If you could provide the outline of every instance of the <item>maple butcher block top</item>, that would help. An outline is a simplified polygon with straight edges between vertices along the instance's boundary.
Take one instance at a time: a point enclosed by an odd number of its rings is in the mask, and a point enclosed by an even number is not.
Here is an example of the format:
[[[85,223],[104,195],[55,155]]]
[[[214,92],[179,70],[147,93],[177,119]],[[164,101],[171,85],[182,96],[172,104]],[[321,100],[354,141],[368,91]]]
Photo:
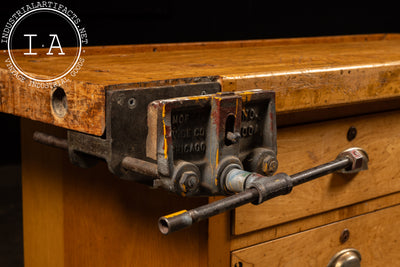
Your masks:
[[[51,94],[53,89],[30,86],[28,80],[21,81],[11,73],[6,61],[8,54],[3,51],[0,58],[0,111],[95,135],[102,135],[105,127],[105,91],[115,88],[135,88],[178,84],[192,82],[198,77],[206,77],[221,84],[223,91],[247,90],[256,88],[276,90],[276,109],[278,115],[296,112],[344,106],[355,104],[397,99],[400,95],[400,35],[394,34],[366,35],[268,40],[197,43],[113,46],[103,47],[84,47],[81,56],[83,65],[75,77],[70,77],[71,81],[62,85],[67,98],[68,110],[64,117],[57,116],[51,108]],[[19,59],[25,66],[24,70],[34,73],[39,73],[44,77],[60,72],[62,64],[52,64],[52,58],[41,59],[43,68],[38,69],[33,61],[27,58]],[[64,48],[65,61],[71,60],[72,56],[68,56],[68,48]]]

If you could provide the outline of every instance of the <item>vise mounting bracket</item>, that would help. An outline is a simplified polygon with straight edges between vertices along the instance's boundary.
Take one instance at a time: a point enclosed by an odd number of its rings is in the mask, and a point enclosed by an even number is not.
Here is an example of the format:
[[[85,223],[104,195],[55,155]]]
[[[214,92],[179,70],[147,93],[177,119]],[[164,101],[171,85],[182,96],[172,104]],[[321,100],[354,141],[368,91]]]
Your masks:
[[[82,167],[90,167],[100,159],[106,160],[110,171],[121,178],[143,183],[156,188],[160,187],[177,194],[190,196],[201,195],[229,195],[235,192],[236,185],[227,188],[224,181],[226,175],[230,169],[235,168],[271,175],[276,171],[278,164],[276,157],[277,148],[276,143],[275,97],[274,91],[253,90],[238,92],[221,92],[220,83],[210,80],[204,79],[192,83],[158,87],[125,89],[111,88],[106,92],[106,131],[101,137],[68,130],[68,136],[64,148],[68,149],[70,162]],[[56,137],[49,137],[42,133],[36,133],[34,139],[40,142],[54,145]]]

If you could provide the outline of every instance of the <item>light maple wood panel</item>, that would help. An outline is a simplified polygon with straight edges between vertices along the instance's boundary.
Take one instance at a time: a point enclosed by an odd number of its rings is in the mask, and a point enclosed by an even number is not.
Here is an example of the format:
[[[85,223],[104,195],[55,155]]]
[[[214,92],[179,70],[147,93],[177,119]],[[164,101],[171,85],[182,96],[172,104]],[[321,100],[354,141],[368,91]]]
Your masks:
[[[232,252],[232,259],[231,266],[255,266],[288,266],[326,266],[330,260],[335,254],[343,249],[350,248],[354,248],[360,251],[362,257],[361,266],[398,266],[400,263],[400,250],[399,246],[400,238],[400,228],[395,226],[400,219],[400,206],[396,206],[339,222],[275,240]],[[349,240],[343,244],[340,243],[340,235],[344,229],[348,229],[350,232]]]
[[[135,49],[131,47],[120,48],[116,47],[107,49],[110,53],[102,53],[100,48],[86,48],[88,53],[81,56],[85,59],[84,66],[70,83],[63,85],[68,101],[68,114],[62,118],[57,117],[50,108],[51,89],[30,87],[27,82],[20,82],[9,73],[4,61],[8,55],[4,53],[0,54],[0,98],[0,111],[5,112],[71,129],[98,135],[103,133],[105,125],[105,91],[107,86],[124,84],[125,88],[155,86],[165,84],[187,83],[194,80],[188,78],[210,76],[222,83],[223,90],[227,91],[259,88],[266,89],[273,89],[277,91],[277,112],[289,112],[295,110],[318,108],[322,106],[342,105],[351,103],[396,97],[400,96],[399,86],[400,60],[400,41],[397,35],[391,35],[386,38],[355,37],[307,39],[275,41],[214,44],[205,49],[199,49],[201,45],[184,45],[178,49],[166,48],[156,52],[149,52],[144,47]],[[61,72],[65,62],[71,62],[71,56],[67,56],[56,64],[49,58],[42,58],[43,67],[39,70],[33,61],[26,58],[20,59],[27,71],[40,73],[44,76]]]
[[[206,199],[187,199],[158,190],[152,190],[143,185],[128,181],[124,181],[112,176],[104,164],[92,169],[83,170],[70,165],[67,170],[65,162],[64,181],[64,232],[65,266],[197,266],[205,266],[207,262],[207,221],[173,235],[165,236],[160,233],[157,226],[158,218],[163,214],[168,214],[187,207],[195,207],[206,204]]]
[[[54,148],[46,147],[32,141],[32,122],[26,120],[22,120],[21,126],[22,154],[21,152],[22,170],[22,189],[23,213],[24,263],[26,267],[49,266],[60,267],[64,267],[64,223],[63,200],[63,165],[64,155]],[[59,135],[63,133],[60,129],[42,124],[36,124],[36,129]]]
[[[229,215],[229,211],[221,214],[214,216],[208,219],[208,266],[229,266],[230,262],[231,240],[231,218]],[[210,197],[208,202],[213,202],[224,198],[219,196],[217,197]]]
[[[400,146],[397,141],[400,136],[400,126],[398,122],[400,118],[400,111],[397,111],[350,118],[278,129],[278,153],[279,167],[278,172],[284,172],[291,174],[307,169],[334,159],[338,153],[347,148],[355,146],[364,148],[368,152],[370,160],[369,165],[369,170],[354,175],[332,174],[296,187],[289,195],[277,197],[257,206],[249,204],[235,210],[233,233],[237,235],[268,227],[356,203],[395,192],[400,191],[400,182],[399,178],[400,168],[396,163],[400,157]],[[347,141],[346,134],[351,125],[357,128],[357,137],[351,142]]]
[[[68,159],[67,152],[36,143],[32,139],[33,130],[42,130],[62,136],[66,131],[28,120],[22,120],[23,217],[25,266],[63,266],[67,267],[84,266],[206,266],[208,260],[207,237],[207,225],[206,221],[172,235],[164,236],[158,230],[157,223],[159,216],[185,208],[193,208],[207,203],[207,198],[185,198],[170,194],[164,191],[150,189],[144,185],[119,179],[111,174],[103,162],[93,168],[83,169],[72,165]]]

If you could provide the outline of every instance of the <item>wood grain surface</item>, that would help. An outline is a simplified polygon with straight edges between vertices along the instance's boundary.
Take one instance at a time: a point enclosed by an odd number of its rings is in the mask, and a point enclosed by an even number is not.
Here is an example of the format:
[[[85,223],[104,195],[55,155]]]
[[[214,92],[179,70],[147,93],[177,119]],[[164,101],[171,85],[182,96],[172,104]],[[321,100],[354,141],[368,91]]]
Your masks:
[[[315,228],[361,215],[367,213],[372,212],[399,204],[400,200],[400,192],[395,193],[354,204],[346,206],[311,216],[305,217],[270,227],[237,236],[231,236],[229,240],[230,247],[230,251],[236,250],[242,248],[251,246],[263,242],[272,240],[289,235],[295,234],[301,232]]]
[[[156,49],[151,45],[144,47],[127,46],[107,48],[86,48],[82,56],[85,60],[84,65],[77,75],[68,83],[62,86],[66,94],[69,112],[63,117],[57,116],[51,108],[51,97],[52,89],[31,87],[27,80],[23,83],[10,74],[5,63],[7,53],[0,54],[0,105],[0,111],[5,112],[75,130],[97,135],[102,135],[105,125],[105,91],[109,86],[125,84],[125,88],[153,86],[168,83],[184,82],[184,78],[211,76],[219,77],[224,91],[243,90],[258,88],[277,90],[277,113],[309,109],[399,97],[400,49],[399,35],[374,35],[370,37],[363,35],[359,36],[309,39],[303,38],[290,40],[229,42],[205,44],[161,45]],[[51,58],[41,58],[35,61],[21,56],[19,60],[27,72],[44,77],[62,72],[65,64],[71,61],[72,56],[67,55],[62,59],[58,59],[56,65]],[[36,67],[39,60],[42,68]]]
[[[68,160],[64,152],[33,142],[32,138],[33,130],[40,130],[61,136],[66,133],[62,129],[26,120],[22,120],[21,127],[21,142],[22,180],[23,222],[24,256],[24,266],[29,267],[45,266],[64,267],[64,232],[63,191],[63,161]]]
[[[400,206],[396,206],[349,219],[300,233],[232,252],[232,259],[231,266],[255,266],[288,266],[327,266],[331,258],[338,252],[344,249],[351,248],[357,249],[361,254],[361,266],[397,266],[400,261],[399,244],[400,228],[395,226],[400,218]],[[340,241],[340,236],[344,229],[348,229],[350,233],[348,241],[342,244]]]
[[[206,221],[170,236],[164,236],[158,231],[157,224],[158,217],[184,208],[193,208],[207,203],[207,198],[194,198],[190,199],[170,194],[164,191],[152,190],[143,185],[128,181],[121,180],[109,173],[105,164],[100,163],[94,168],[84,169],[71,165],[65,151],[45,146],[32,141],[32,132],[39,129],[62,136],[65,130],[22,119],[22,160],[24,240],[25,266],[149,266],[206,266],[208,261],[207,244],[207,225]]]

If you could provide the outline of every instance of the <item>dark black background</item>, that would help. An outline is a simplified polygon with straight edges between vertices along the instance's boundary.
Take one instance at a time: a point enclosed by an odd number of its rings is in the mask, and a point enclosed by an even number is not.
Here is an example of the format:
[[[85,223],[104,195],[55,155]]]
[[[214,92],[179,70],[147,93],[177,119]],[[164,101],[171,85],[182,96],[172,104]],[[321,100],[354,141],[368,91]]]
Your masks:
[[[89,35],[89,45],[179,42],[222,40],[256,39],[290,37],[392,32],[399,32],[398,12],[394,2],[365,1],[359,6],[330,1],[322,1],[318,4],[307,4],[307,2],[273,1],[262,1],[258,0],[248,1],[181,1],[176,0],[168,1],[125,1],[117,0],[96,2],[71,0],[73,1],[55,1],[65,5],[79,16]],[[28,2],[24,1],[3,1],[0,10],[0,26],[4,25],[6,21],[15,11]]]
[[[86,29],[88,34],[89,45],[106,45],[181,42],[257,39],[317,36],[376,33],[395,33],[400,32],[400,24],[396,2],[374,1],[365,1],[359,6],[349,2],[323,1],[316,5],[305,2],[275,1],[187,1],[125,1],[115,0],[90,2],[82,0],[58,1],[74,11],[78,15]],[[0,151],[0,165],[18,164],[20,160],[19,131],[19,119],[9,115],[0,114],[0,138],[2,145]],[[0,261],[8,266],[22,266],[22,230],[13,228],[15,232],[14,242],[0,236],[0,246],[7,246],[6,250],[0,249]],[[13,1],[9,0],[1,2],[0,13],[0,26],[2,30],[8,18],[18,9],[31,1]],[[3,223],[4,219],[0,215],[0,227],[7,227],[7,223]],[[10,203],[2,196],[0,203]],[[12,218],[20,219],[22,215],[18,214]],[[73,45],[64,42],[62,46]],[[20,188],[14,195],[20,195]],[[20,225],[20,221],[11,223]],[[1,232],[10,231],[3,228]],[[0,179],[8,179],[0,175]],[[39,30],[32,28],[32,32]],[[13,203],[20,207],[20,203]],[[15,259],[7,261],[10,257]]]

